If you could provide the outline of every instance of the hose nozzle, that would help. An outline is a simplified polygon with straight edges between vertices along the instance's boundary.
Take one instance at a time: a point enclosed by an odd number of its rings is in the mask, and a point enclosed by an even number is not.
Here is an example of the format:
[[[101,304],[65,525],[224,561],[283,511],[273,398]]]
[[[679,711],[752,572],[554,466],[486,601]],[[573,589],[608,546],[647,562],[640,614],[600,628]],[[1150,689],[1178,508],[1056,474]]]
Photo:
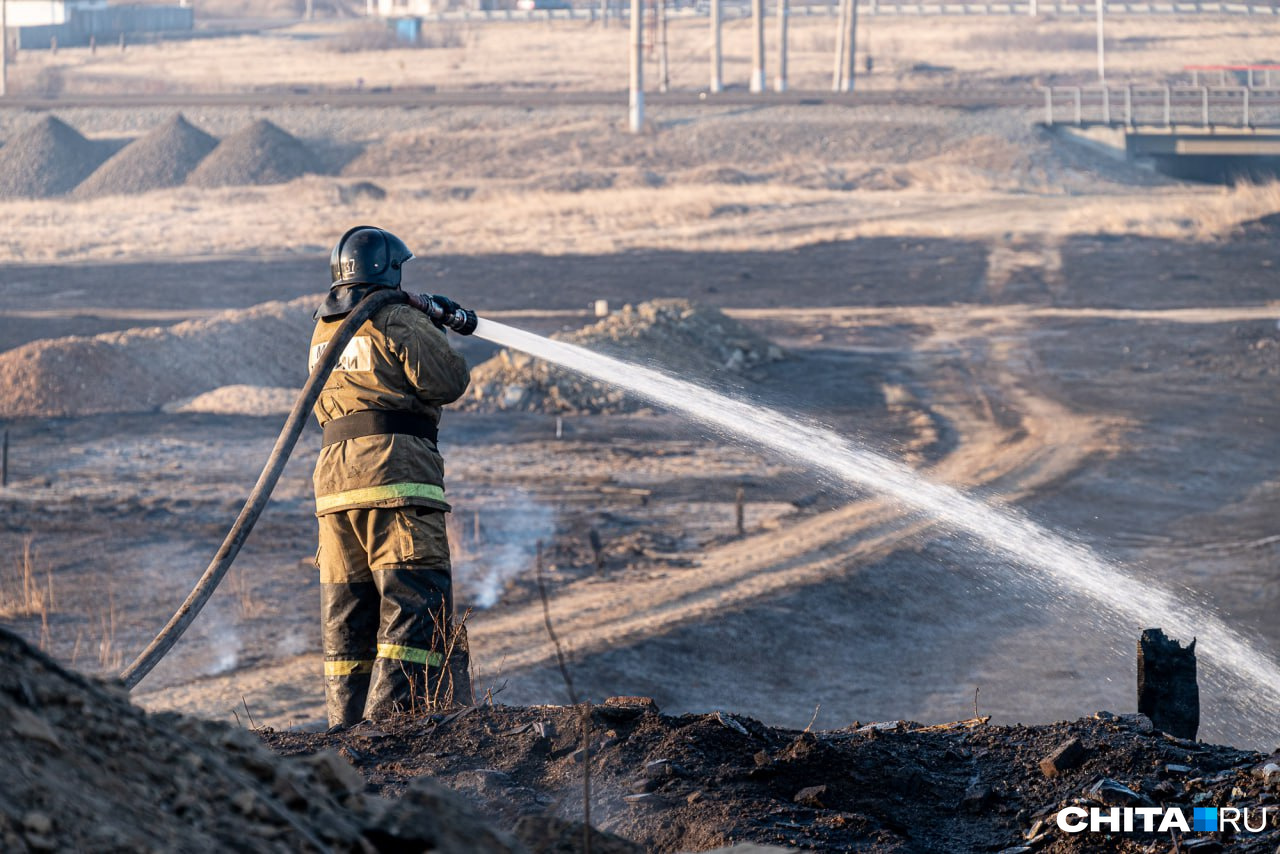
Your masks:
[[[474,311],[462,308],[459,304],[447,297],[428,294],[409,294],[410,304],[427,314],[437,327],[451,329],[461,335],[471,335],[477,327],[478,319]]]

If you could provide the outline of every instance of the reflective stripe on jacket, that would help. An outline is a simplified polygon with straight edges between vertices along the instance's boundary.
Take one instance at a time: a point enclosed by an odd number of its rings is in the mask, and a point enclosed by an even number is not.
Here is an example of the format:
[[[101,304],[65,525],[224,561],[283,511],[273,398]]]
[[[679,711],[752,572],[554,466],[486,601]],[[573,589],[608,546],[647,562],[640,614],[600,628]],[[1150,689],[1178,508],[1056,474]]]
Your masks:
[[[314,410],[320,424],[362,410],[404,411],[423,416],[438,424],[443,406],[459,398],[470,383],[466,360],[451,347],[444,336],[422,312],[407,305],[397,304],[382,308],[357,331],[323,389]],[[400,433],[353,438],[322,448],[313,474],[318,516],[355,507],[389,507],[419,505],[449,510],[444,494],[443,461],[431,440]],[[343,316],[319,320],[313,333],[310,362],[314,366]]]

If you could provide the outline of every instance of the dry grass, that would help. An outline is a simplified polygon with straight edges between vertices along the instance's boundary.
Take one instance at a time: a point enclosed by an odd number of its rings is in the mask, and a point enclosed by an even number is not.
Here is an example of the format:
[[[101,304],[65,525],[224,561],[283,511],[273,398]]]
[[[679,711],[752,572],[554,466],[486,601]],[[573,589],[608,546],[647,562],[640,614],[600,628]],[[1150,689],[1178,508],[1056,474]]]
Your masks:
[[[1183,186],[1073,196],[1002,193],[969,169],[942,165],[924,187],[892,191],[828,191],[769,184],[616,189],[575,193],[500,193],[467,201],[416,198],[417,183],[408,179],[383,202],[356,202],[343,210],[343,221],[374,220],[433,252],[473,254],[531,252],[545,254],[602,253],[651,248],[697,251],[778,250],[822,241],[886,235],[985,238],[1008,233],[1109,233],[1201,240],[1225,236],[1242,223],[1280,210],[1275,185],[1226,188]],[[117,200],[12,202],[0,204],[0,211],[11,225],[0,243],[0,260],[31,263],[154,258],[156,245],[182,257],[242,254],[311,257],[326,254],[335,229],[329,179],[307,178],[280,187],[202,192],[184,189],[147,194],[122,207]]]
[[[32,536],[24,538],[22,552],[14,562],[11,570],[0,576],[0,617],[7,618],[39,616],[42,622],[42,636],[41,649],[45,646],[48,616],[55,606],[55,599],[51,570],[46,569],[43,580],[39,578],[37,554]]]
[[[602,29],[585,21],[428,25],[424,38],[438,50],[385,52],[384,35],[366,46],[359,41],[368,24],[348,21],[303,24],[262,35],[133,46],[127,51],[72,49],[23,53],[10,75],[14,90],[31,92],[55,86],[63,92],[150,91],[231,91],[266,86],[354,86],[359,78],[367,86],[436,86],[442,88],[537,86],[565,89],[622,90],[627,84],[627,28]],[[876,59],[876,73],[861,83],[872,88],[938,86],[938,76],[911,73],[920,64],[951,67],[963,75],[991,80],[1040,78],[1089,79],[1094,69],[1091,21],[1046,18],[1033,22],[1011,17],[879,18],[864,16],[859,27],[860,53],[870,51]],[[1113,80],[1154,81],[1179,76],[1184,65],[1254,62],[1271,55],[1280,36],[1280,22],[1240,16],[1116,17],[1108,21],[1109,67]],[[827,89],[830,85],[833,18],[797,16],[792,23],[790,74],[793,89]],[[704,88],[707,81],[707,20],[673,19],[669,35],[672,86],[678,89]],[[724,35],[726,83],[746,85],[752,35],[747,20],[728,21]],[[332,61],[333,47],[348,50],[339,64]],[[771,21],[768,62],[776,56]]]
[[[1247,183],[1234,186],[1209,189],[1193,198],[1182,197],[1155,199],[1112,208],[1099,204],[1087,211],[1078,211],[1063,221],[1068,233],[1080,232],[1118,235],[1133,234],[1174,239],[1211,240],[1229,236],[1244,224],[1280,211],[1280,181],[1260,184]]]

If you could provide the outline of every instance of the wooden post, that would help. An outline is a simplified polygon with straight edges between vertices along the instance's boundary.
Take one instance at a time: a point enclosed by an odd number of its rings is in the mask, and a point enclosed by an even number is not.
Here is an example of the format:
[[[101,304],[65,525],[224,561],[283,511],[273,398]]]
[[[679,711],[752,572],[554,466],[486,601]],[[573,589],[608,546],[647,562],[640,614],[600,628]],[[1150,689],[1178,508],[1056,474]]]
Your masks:
[[[851,0],[840,0],[835,35],[834,64],[832,83],[832,92],[842,92],[843,74],[845,63],[844,57],[845,43],[845,35],[847,28],[846,18]]]
[[[778,60],[778,69],[775,84],[775,90],[780,93],[787,91],[788,55],[788,20],[790,12],[789,5],[789,0],[777,0]]]
[[[609,15],[609,4],[610,0],[601,0],[600,9],[602,28],[608,29]]]
[[[764,0],[752,0],[753,52],[753,62],[749,90],[753,93],[763,93],[766,88],[765,65],[764,10]]]
[[[744,487],[739,486],[736,492],[735,499],[735,516],[737,533],[739,537],[745,536],[745,509],[744,505],[745,495]]]
[[[9,431],[7,428],[3,431],[2,450],[0,453],[0,487],[7,487],[8,483]]]
[[[643,0],[631,0],[630,100],[629,125],[631,133],[640,133],[643,127],[644,119],[643,68]]]
[[[711,51],[710,90],[713,93],[723,92],[722,67],[722,0],[710,0]]]
[[[306,0],[305,5],[305,19],[309,21],[314,20],[314,0]]]
[[[1156,729],[1176,737],[1195,740],[1200,720],[1200,711],[1194,638],[1185,648],[1158,629],[1146,629],[1139,638],[1137,654],[1137,679],[1138,711],[1150,718]]]
[[[666,0],[655,0],[657,6],[656,11],[657,15],[659,50],[659,71],[660,75],[659,88],[660,92],[665,93],[669,91],[669,66],[667,24]]]

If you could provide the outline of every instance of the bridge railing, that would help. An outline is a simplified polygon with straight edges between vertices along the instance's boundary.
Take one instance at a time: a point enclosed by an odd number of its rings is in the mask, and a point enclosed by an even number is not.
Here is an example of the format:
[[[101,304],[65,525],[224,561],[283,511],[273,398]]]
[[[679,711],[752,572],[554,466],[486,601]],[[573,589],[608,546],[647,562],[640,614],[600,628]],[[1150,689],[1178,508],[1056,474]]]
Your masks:
[[[1044,123],[1049,126],[1067,124],[1076,126],[1143,127],[1171,128],[1177,126],[1238,129],[1280,128],[1280,88],[1226,87],[1133,86],[1121,87],[1044,87]]]

